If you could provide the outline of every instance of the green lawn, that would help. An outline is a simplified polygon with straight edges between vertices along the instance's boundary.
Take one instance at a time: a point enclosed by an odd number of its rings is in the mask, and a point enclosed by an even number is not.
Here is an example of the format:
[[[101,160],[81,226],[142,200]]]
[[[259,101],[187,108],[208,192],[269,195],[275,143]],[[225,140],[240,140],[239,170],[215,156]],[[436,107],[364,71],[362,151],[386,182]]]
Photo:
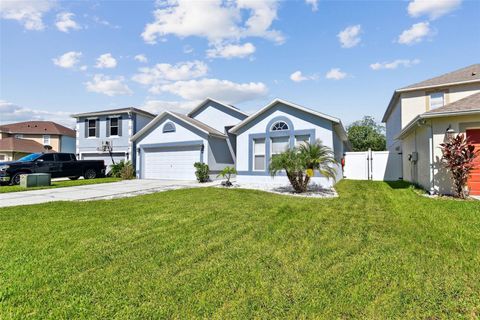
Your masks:
[[[67,187],[83,185],[96,184],[103,183],[116,182],[122,180],[119,178],[113,178],[107,177],[109,178],[87,179],[72,180],[52,181],[52,186],[46,187],[24,188],[18,185],[14,186],[10,186],[8,185],[4,186],[0,186],[0,193],[15,192],[34,190],[54,188]]]
[[[389,319],[471,319],[480,317],[480,202],[427,199],[404,184],[343,181],[336,186],[341,197],[333,199],[307,199],[270,194],[257,191],[210,188],[186,189],[115,200],[71,203],[61,202],[24,207],[2,208],[0,214],[0,318],[49,318],[53,319],[92,318],[180,319],[199,318],[236,319],[258,318]]]

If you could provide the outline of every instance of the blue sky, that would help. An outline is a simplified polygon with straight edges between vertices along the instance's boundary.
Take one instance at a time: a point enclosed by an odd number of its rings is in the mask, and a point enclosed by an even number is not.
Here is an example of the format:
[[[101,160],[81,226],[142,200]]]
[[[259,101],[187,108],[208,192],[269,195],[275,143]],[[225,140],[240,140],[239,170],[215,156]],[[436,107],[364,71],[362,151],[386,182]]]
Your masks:
[[[248,112],[255,111],[277,96],[340,118],[347,124],[367,114],[381,118],[394,89],[478,62],[480,50],[480,2],[456,0],[366,1],[267,1],[263,0],[211,1],[62,1],[8,1],[2,1],[0,9],[0,123],[35,119],[48,119],[69,124],[69,114],[94,110],[133,106],[156,112],[166,109],[185,112],[207,96],[231,103]]]

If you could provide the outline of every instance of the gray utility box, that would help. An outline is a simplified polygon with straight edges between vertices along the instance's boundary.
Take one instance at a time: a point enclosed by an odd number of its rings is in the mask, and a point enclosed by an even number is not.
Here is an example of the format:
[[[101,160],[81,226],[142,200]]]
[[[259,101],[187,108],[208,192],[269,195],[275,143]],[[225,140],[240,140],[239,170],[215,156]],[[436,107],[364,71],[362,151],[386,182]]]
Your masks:
[[[51,184],[51,175],[46,173],[37,173],[33,174],[25,174],[21,175],[20,181],[20,185],[25,188],[35,187],[46,186],[50,186]]]

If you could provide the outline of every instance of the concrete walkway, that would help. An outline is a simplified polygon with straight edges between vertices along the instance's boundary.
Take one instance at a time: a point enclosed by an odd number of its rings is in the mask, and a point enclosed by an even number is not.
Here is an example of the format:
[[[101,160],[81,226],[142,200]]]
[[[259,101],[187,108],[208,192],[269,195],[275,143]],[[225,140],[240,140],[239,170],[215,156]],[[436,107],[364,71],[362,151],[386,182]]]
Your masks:
[[[135,196],[145,194],[185,188],[205,187],[218,185],[220,182],[218,181],[201,184],[195,181],[148,180],[129,180],[117,182],[68,187],[27,191],[4,193],[0,193],[0,207],[4,207],[35,204],[57,201],[80,201],[109,199]]]

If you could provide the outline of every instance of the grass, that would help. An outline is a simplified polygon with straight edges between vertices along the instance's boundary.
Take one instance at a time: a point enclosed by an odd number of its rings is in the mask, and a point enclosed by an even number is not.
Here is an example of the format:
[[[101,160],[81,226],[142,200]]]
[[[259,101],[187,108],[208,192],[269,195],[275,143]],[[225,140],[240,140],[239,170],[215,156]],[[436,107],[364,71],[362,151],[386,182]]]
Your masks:
[[[108,178],[88,179],[70,180],[52,181],[51,186],[45,187],[24,188],[18,185],[14,186],[7,185],[3,186],[0,186],[0,193],[17,192],[35,190],[55,188],[69,187],[73,186],[86,185],[94,184],[107,183],[121,181],[121,178],[116,178],[106,177]]]
[[[471,319],[480,317],[480,202],[439,201],[420,196],[405,184],[395,183],[341,181],[337,186],[340,197],[332,199],[295,198],[256,191],[213,188],[186,189],[115,200],[87,202],[64,202],[0,209],[0,318],[37,318],[68,319],[72,318],[129,319],[196,318],[229,319],[263,318],[380,319]]]

